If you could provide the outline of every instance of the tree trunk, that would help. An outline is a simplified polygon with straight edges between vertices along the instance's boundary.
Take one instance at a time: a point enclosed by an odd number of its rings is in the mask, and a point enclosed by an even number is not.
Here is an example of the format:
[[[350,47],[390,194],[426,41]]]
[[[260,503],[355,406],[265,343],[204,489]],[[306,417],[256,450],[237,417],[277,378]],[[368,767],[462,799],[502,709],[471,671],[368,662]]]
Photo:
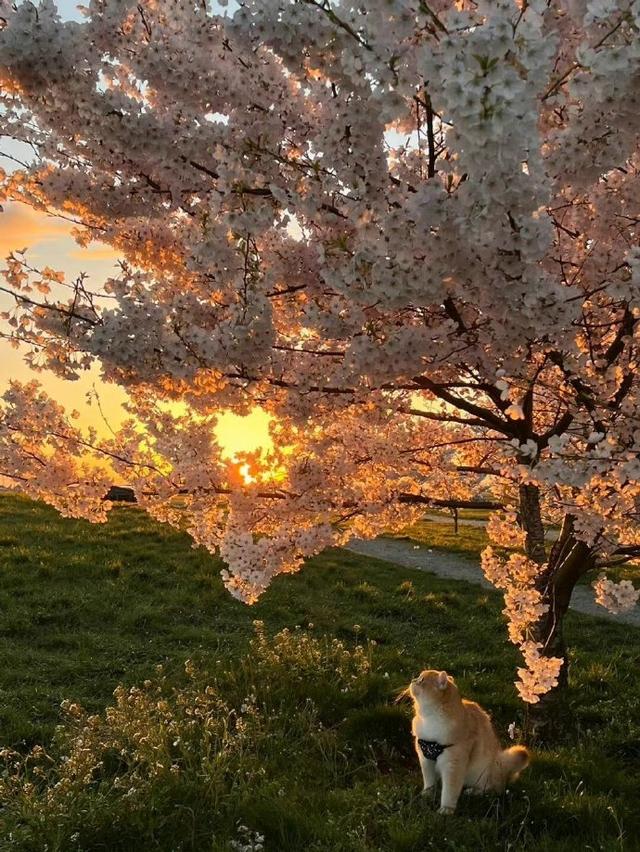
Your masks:
[[[544,531],[541,515],[539,487],[535,485],[526,484],[519,487],[519,509],[520,523],[526,534],[525,543],[525,552],[531,560],[541,565],[546,562],[546,557]]]
[[[535,626],[533,632],[533,639],[543,645],[542,655],[559,658],[562,662],[557,686],[543,696],[538,704],[532,705],[531,716],[535,733],[541,734],[554,727],[562,727],[566,719],[567,708],[563,699],[568,684],[569,668],[568,654],[563,629],[564,618],[568,609],[574,587],[581,576],[594,568],[594,555],[589,546],[574,536],[574,518],[570,515],[565,515],[559,537],[552,547],[547,560],[540,508],[539,490],[537,486],[523,485],[520,489],[520,513],[521,523],[526,534],[525,549],[528,557],[542,566],[546,564],[536,580],[536,586],[548,608]]]

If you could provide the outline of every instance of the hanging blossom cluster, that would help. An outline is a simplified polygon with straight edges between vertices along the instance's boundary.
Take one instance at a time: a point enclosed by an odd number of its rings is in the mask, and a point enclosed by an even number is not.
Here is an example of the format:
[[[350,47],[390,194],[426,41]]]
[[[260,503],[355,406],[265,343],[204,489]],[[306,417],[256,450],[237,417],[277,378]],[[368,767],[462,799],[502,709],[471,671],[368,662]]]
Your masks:
[[[637,604],[640,597],[640,590],[636,589],[629,580],[623,580],[617,583],[612,581],[605,576],[601,576],[593,583],[596,596],[596,602],[610,611],[614,613],[620,613],[625,612],[631,609]]]
[[[525,541],[525,535],[524,531],[518,524],[516,511],[507,511],[505,512],[493,512],[489,515],[486,528],[489,539],[496,544],[504,548],[511,548],[515,549],[524,547]]]
[[[640,193],[640,0],[367,0],[241,0],[232,12],[185,0],[89,0],[82,22],[62,20],[53,2],[0,2],[0,136],[18,142],[0,177],[0,204],[24,204],[72,220],[78,243],[110,245],[123,260],[106,281],[71,280],[16,251],[5,261],[2,330],[33,365],[71,381],[90,368],[128,393],[130,418],[114,436],[84,435],[40,387],[14,384],[3,398],[0,420],[0,474],[16,488],[70,513],[102,521],[109,506],[100,497],[115,477],[132,485],[139,503],[157,518],[187,526],[194,542],[224,556],[227,588],[242,600],[253,602],[279,573],[292,571],[326,546],[403,527],[436,501],[454,502],[482,495],[514,511],[490,521],[490,532],[503,547],[525,548],[530,562],[485,556],[486,570],[505,586],[513,634],[521,645],[531,631],[541,660],[554,658],[548,616],[556,589],[640,555],[640,263],[637,204]],[[212,436],[221,409],[247,413],[256,405],[271,415],[274,449],[238,459],[251,469],[252,481],[242,481]],[[542,514],[564,529],[558,545],[546,554]],[[538,660],[536,690],[548,682]]]
[[[534,629],[549,610],[549,604],[543,601],[543,597],[535,584],[545,566],[541,566],[519,553],[512,554],[506,559],[499,556],[490,545],[481,553],[481,566],[486,578],[495,586],[504,592],[505,607],[503,612],[507,618],[509,638],[522,652],[526,667],[518,669],[519,680],[515,685],[524,702],[535,703],[557,683],[563,660],[558,657],[543,655],[543,642],[531,639]],[[495,531],[497,524],[495,523],[487,530]]]
[[[505,592],[505,614],[508,618],[510,640],[516,644],[523,642],[530,627],[535,624],[548,608],[542,601],[542,595],[533,585],[540,572],[540,566],[522,554],[511,554],[508,559],[503,559],[496,554],[490,545],[481,553],[481,566],[486,578],[494,585]]]
[[[542,655],[542,644],[538,642],[526,641],[520,646],[525,662],[525,667],[518,667],[517,672],[520,680],[516,682],[516,687],[520,696],[525,703],[535,704],[539,702],[541,696],[547,693],[557,685],[559,675],[563,662],[562,658]]]

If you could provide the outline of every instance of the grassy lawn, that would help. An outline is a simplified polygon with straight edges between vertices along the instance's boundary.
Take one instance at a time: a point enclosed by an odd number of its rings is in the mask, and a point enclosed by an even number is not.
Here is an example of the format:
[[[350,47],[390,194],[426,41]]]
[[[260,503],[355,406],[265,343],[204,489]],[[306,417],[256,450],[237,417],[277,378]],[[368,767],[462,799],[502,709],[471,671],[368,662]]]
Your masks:
[[[257,851],[256,834],[264,835],[264,852],[416,852],[424,850],[517,850],[636,849],[640,828],[640,631],[577,615],[569,616],[566,630],[573,650],[572,681],[564,737],[535,751],[534,764],[504,797],[464,797],[455,817],[439,817],[432,802],[419,797],[420,777],[409,733],[410,707],[393,699],[413,674],[425,666],[449,669],[465,693],[490,709],[503,740],[509,722],[527,726],[512,683],[518,654],[506,643],[499,596],[462,582],[450,582],[341,551],[330,551],[311,561],[298,576],[278,578],[259,604],[249,609],[226,594],[217,575],[221,564],[202,551],[191,548],[187,537],[153,522],[135,508],[118,508],[103,527],[61,519],[52,509],[16,497],[0,497],[0,747],[7,747],[0,768],[0,851],[37,852]]]
[[[481,520],[486,521],[491,513],[489,510],[477,509],[460,509],[458,512],[459,521],[468,520]],[[453,520],[453,515],[451,510],[445,509],[437,509],[429,510],[429,515],[437,516]]]
[[[469,526],[461,523],[456,534],[453,522],[443,517],[442,522],[426,519],[404,529],[397,534],[390,534],[395,538],[408,538],[419,543],[427,548],[445,550],[471,559],[478,564],[478,568],[480,572],[479,559],[481,551],[490,543],[484,527]]]

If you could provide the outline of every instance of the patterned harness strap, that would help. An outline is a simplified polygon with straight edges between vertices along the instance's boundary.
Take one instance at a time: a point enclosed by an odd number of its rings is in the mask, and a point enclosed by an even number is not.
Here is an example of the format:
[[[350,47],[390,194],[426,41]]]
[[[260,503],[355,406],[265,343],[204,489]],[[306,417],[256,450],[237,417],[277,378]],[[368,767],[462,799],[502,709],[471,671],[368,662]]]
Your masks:
[[[435,741],[429,741],[421,739],[418,739],[418,744],[423,754],[426,759],[435,762],[445,749],[454,744],[443,745]]]

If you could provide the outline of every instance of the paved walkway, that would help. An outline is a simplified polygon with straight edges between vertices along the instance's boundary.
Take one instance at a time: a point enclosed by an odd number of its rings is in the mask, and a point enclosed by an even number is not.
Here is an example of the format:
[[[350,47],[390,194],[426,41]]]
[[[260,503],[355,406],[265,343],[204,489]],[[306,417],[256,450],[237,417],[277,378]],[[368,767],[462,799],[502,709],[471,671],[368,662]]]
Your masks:
[[[353,539],[345,548],[356,553],[403,566],[429,572],[441,577],[462,580],[496,590],[484,577],[479,566],[474,560],[442,550],[431,549],[407,539],[378,538],[374,540],[365,540]],[[614,615],[595,603],[592,588],[578,585],[574,590],[571,602],[571,609],[589,615],[635,626],[640,628],[640,605],[626,613]]]

